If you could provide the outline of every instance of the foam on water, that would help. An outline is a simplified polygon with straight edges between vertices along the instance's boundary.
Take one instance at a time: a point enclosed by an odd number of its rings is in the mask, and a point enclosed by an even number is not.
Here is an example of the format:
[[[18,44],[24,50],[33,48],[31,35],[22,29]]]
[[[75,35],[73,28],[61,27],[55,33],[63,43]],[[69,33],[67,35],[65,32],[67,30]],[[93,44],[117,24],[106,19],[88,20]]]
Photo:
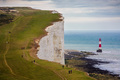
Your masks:
[[[118,32],[96,32],[92,31],[94,32],[73,32],[65,33],[65,49],[73,49],[83,51],[88,51],[93,52],[98,55],[92,55],[87,58],[96,59],[102,61],[106,61],[111,63],[106,63],[98,65],[94,65],[94,66],[103,70],[107,70],[111,72],[111,73],[118,74],[120,75],[120,31]],[[98,39],[101,38],[102,40],[102,48],[103,52],[101,53],[96,53],[96,51],[98,48]]]
[[[108,63],[110,64],[105,64],[95,65],[93,66],[99,68],[103,70],[106,70],[114,74],[118,74],[120,77],[120,68],[119,70],[120,64],[114,63]]]
[[[93,55],[86,58],[95,59],[101,61],[106,61],[111,63],[103,63],[98,65],[94,65],[94,67],[100,68],[100,69],[109,71],[114,74],[118,74],[120,77],[120,67],[119,69],[120,65],[120,51],[104,51],[101,53],[95,53],[98,55]]]

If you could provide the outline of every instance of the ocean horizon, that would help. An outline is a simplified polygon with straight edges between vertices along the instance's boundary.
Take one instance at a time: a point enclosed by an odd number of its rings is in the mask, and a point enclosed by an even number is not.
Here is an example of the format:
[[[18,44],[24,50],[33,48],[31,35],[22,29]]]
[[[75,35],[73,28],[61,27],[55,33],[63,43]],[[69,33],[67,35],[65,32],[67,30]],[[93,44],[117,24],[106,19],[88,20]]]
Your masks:
[[[116,74],[120,75],[120,67],[119,69],[120,65],[120,31],[118,30],[106,30],[108,31],[104,30],[103,31],[95,30],[97,31],[93,30],[90,31],[89,29],[88,31],[86,30],[81,31],[79,30],[72,31],[74,30],[70,31],[65,31],[64,35],[65,37],[65,46],[64,44],[65,49],[70,49],[74,50],[83,51],[93,52],[99,55],[92,55],[87,57],[87,58],[94,59],[102,61],[106,61],[111,63],[106,64],[94,65],[94,67],[100,68],[100,69],[109,71],[112,74]],[[103,39],[102,40],[102,48],[103,52],[101,53],[97,53],[96,51],[99,47],[99,38]]]

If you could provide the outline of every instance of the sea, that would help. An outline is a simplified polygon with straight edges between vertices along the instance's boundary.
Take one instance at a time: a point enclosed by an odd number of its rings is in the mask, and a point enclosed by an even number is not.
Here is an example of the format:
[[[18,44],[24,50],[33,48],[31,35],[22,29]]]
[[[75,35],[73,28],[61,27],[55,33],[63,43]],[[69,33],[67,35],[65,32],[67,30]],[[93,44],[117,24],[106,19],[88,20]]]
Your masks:
[[[93,52],[94,53],[98,55],[91,55],[86,58],[95,59],[101,61],[106,61],[110,63],[102,63],[98,65],[94,65],[94,67],[99,68],[103,70],[107,70],[108,71],[112,74],[116,74],[120,76],[120,31],[115,30],[115,32],[113,29],[113,31],[108,30],[104,31],[105,30],[101,31],[97,31],[93,30],[94,31],[88,30],[90,31],[85,30],[87,31],[77,30],[73,30],[75,31],[65,31],[64,35],[64,39],[65,43],[64,45],[65,49],[69,49],[83,51]],[[99,47],[99,39],[100,37],[102,41],[101,45],[102,43],[102,48],[103,52],[101,53],[97,53],[96,51]]]
[[[69,28],[74,29],[75,24],[76,25],[78,29],[91,29],[95,27],[97,29],[99,28],[95,26],[100,26],[99,29],[104,29],[103,25],[104,27],[105,25],[106,29],[106,30],[111,29],[119,29],[119,12],[119,4],[118,6],[119,0],[115,0],[114,2],[111,2],[111,0],[107,0],[107,4],[105,1],[105,0],[82,0],[74,0],[76,1],[68,0],[63,0],[65,1],[57,0],[0,0],[0,6],[3,7],[14,7],[12,6],[18,7],[16,6],[25,7],[23,6],[31,7],[36,9],[49,10],[56,10],[62,14],[65,18],[65,46],[64,44],[65,49],[70,49],[82,51],[87,51],[95,53],[99,55],[93,55],[88,57],[88,58],[95,59],[103,61],[107,61],[111,62],[108,64],[104,64],[96,65],[94,66],[104,70],[107,70],[115,74],[119,74],[120,76],[120,31],[99,31],[95,30],[91,31],[75,30],[68,30]],[[102,40],[102,48],[103,52],[101,53],[96,53],[96,51],[98,48],[99,38],[103,39]],[[79,25],[84,25],[85,27],[80,28]],[[117,27],[113,26],[111,26],[115,24],[117,24],[118,25]],[[100,19],[100,16],[104,16],[102,17]],[[118,16],[118,17],[117,19],[115,16]],[[108,26],[106,27],[106,25],[110,25]],[[102,20],[102,25],[101,23]],[[107,17],[109,18],[106,18]],[[101,25],[98,25],[99,24]]]

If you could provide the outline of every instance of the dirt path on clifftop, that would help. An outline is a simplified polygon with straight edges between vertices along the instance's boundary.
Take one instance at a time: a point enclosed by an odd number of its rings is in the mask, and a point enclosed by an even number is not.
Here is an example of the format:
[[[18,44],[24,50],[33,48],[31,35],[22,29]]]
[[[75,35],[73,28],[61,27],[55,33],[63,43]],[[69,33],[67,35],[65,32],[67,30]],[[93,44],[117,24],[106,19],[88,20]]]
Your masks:
[[[61,76],[58,72],[47,67],[42,67],[48,69],[52,71],[58,76],[62,79],[60,80],[67,80],[65,77]],[[37,63],[33,63],[35,64],[41,67],[43,66],[41,66]]]
[[[8,64],[6,59],[6,55],[9,49],[9,44],[6,45],[6,50],[4,54],[4,60],[5,64],[8,68],[10,70],[11,74],[15,75],[15,74],[11,68]]]
[[[4,54],[4,60],[5,64],[8,68],[10,70],[11,74],[15,76],[16,75],[13,71],[11,67],[9,66],[7,62],[6,55],[7,54],[10,47],[10,45],[8,43],[6,46],[6,50]],[[19,75],[17,75],[26,79],[30,79],[29,78]]]
[[[11,34],[8,34],[6,37],[6,50],[4,54],[3,55],[4,62],[6,66],[7,66],[10,71],[12,75],[17,76],[23,77],[24,78],[28,80],[29,78],[19,75],[15,74],[11,67],[9,66],[7,60],[6,56],[10,48],[10,42]],[[13,29],[17,26],[14,24],[11,30],[12,33]]]

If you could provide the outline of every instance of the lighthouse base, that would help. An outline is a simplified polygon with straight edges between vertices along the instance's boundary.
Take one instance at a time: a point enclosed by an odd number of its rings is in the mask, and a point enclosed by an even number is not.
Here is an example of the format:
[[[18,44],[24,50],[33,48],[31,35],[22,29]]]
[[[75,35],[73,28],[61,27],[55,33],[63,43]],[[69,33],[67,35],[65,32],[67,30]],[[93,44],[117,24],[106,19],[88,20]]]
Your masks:
[[[95,52],[102,52],[102,49],[99,49]]]

